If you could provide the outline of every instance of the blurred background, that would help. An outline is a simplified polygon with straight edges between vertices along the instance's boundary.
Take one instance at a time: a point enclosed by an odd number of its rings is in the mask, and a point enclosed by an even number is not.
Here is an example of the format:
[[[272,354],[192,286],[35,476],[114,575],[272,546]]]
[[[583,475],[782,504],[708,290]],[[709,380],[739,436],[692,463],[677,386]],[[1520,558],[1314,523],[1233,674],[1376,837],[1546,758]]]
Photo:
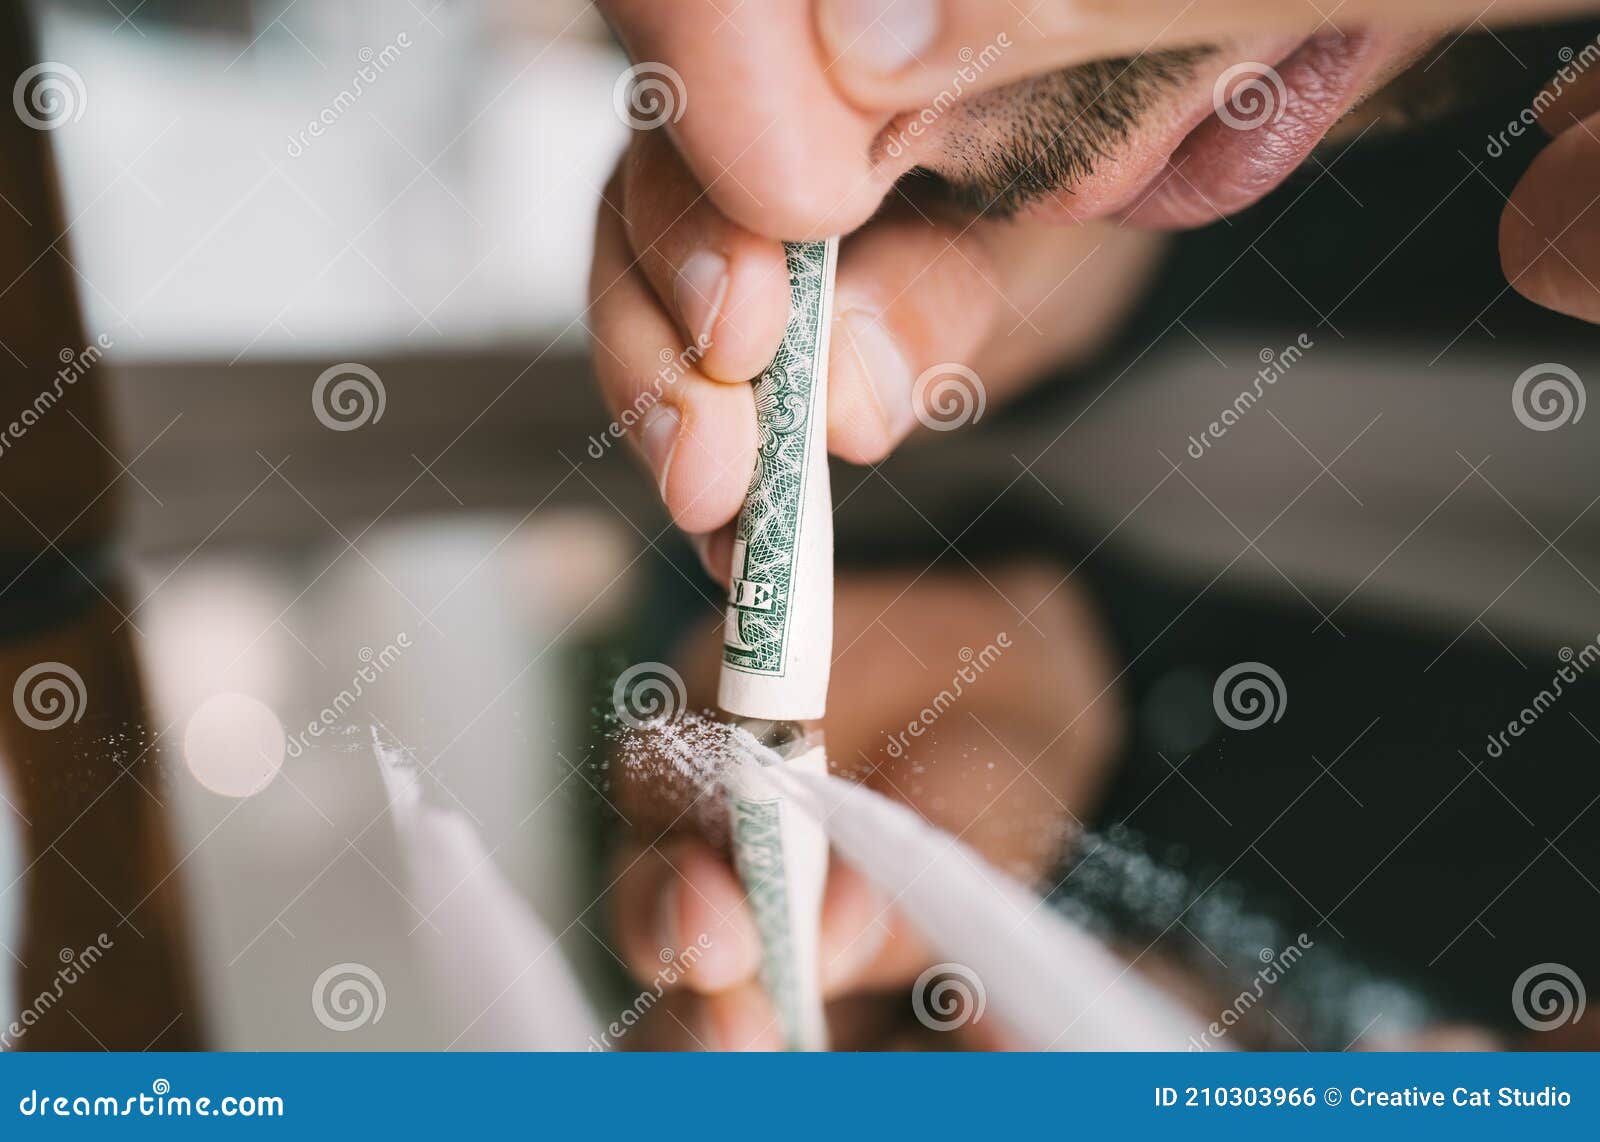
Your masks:
[[[595,701],[630,654],[631,615],[665,583],[687,616],[719,608],[621,449],[594,460],[585,449],[607,420],[585,370],[584,287],[597,195],[626,137],[612,95],[626,64],[588,3],[445,1],[57,0],[36,7],[42,59],[68,61],[84,82],[82,115],[52,133],[66,227],[43,256],[71,271],[88,340],[105,339],[112,426],[97,444],[123,515],[119,553],[129,571],[112,626],[144,667],[150,716],[95,726],[95,747],[124,758],[165,757],[167,779],[135,795],[171,816],[174,879],[193,933],[192,980],[211,1046],[242,1049],[528,1045],[531,1031],[484,1014],[497,996],[530,983],[513,937],[411,868],[373,743],[426,767],[428,803],[472,825],[462,878],[497,869],[604,1010],[626,994],[594,895],[605,882],[594,822],[607,810]],[[1333,610],[1419,631],[1432,654],[1464,642],[1537,687],[1554,661],[1526,653],[1600,632],[1600,516],[1581,516],[1596,476],[1587,432],[1531,434],[1508,412],[1509,381],[1545,356],[1592,368],[1595,346],[1572,329],[1528,347],[1494,335],[1505,304],[1491,289],[1427,324],[1393,316],[1410,278],[1384,278],[1426,256],[1410,248],[1345,311],[1370,334],[1347,341],[1330,303],[1279,290],[1248,315],[1199,311],[1131,363],[1135,384],[1069,386],[1046,407],[899,456],[887,472],[839,472],[843,532],[935,551],[944,543],[939,505],[1009,490],[1013,522],[1056,513],[1155,572],[1269,599],[1308,631]],[[1262,358],[1305,332],[1319,345],[1274,394],[1273,417],[1255,416],[1182,481],[1165,479],[1195,430],[1228,405]],[[381,975],[388,1006],[355,1043],[307,1012],[306,994],[325,969],[354,962]],[[307,396],[324,370],[353,361],[383,378],[384,413],[357,431],[330,431]],[[0,810],[0,946],[23,963],[23,814]],[[300,737],[270,784],[211,739],[245,725],[265,743]],[[513,941],[467,984],[429,958],[439,942]],[[1413,240],[1422,250],[1452,243],[1450,210]],[[1155,678],[1146,722],[1183,723]],[[335,102],[374,58],[384,70],[354,101]],[[1456,202],[1497,211],[1494,187],[1472,183]],[[31,1001],[0,973],[0,1013]],[[304,129],[331,107],[333,122],[316,138]],[[118,947],[146,937],[115,924]]]
[[[227,775],[193,771],[149,796],[169,802],[198,947],[194,960],[215,1046],[294,1047],[336,1041],[305,1007],[308,982],[337,961],[371,964],[394,997],[368,1045],[445,1045],[467,1021],[443,1035],[413,974],[416,932],[430,923],[395,855],[368,726],[381,718],[400,747],[434,759],[438,795],[470,820],[509,877],[586,964],[606,955],[574,919],[593,897],[590,850],[574,823],[592,813],[590,717],[580,667],[589,641],[618,621],[638,564],[639,531],[576,471],[590,433],[605,422],[583,376],[582,303],[596,199],[626,131],[610,108],[620,60],[587,4],[181,3],[53,3],[35,8],[44,60],[71,60],[87,91],[80,118],[53,134],[85,331],[109,341],[125,542],[132,573],[123,610],[154,706],[148,729],[102,727],[129,758],[151,746],[181,764],[184,730],[214,694],[241,693],[271,709],[291,739],[344,694],[361,700],[256,797],[226,797]],[[312,415],[308,386],[327,366],[359,360],[382,376],[389,404],[366,434],[331,432]],[[383,69],[320,139],[294,143],[366,66]],[[0,879],[0,944],[19,950],[20,864]],[[0,1011],[25,1007],[6,971]],[[14,856],[17,818],[0,826]]]

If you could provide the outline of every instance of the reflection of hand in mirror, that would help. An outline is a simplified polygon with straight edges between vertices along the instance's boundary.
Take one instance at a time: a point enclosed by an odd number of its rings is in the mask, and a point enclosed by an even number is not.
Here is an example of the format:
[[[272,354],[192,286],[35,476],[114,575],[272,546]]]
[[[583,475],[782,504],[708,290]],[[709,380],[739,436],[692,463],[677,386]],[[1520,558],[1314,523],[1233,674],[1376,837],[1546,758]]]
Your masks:
[[[825,729],[832,770],[907,805],[1023,880],[1035,882],[1050,871],[1096,801],[1119,736],[1114,671],[1107,646],[1079,586],[1037,566],[1009,566],[976,573],[884,571],[841,576],[837,583],[836,657]],[[619,947],[643,987],[661,975],[663,948],[679,953],[699,943],[673,996],[627,1046],[776,1047],[779,1033],[757,979],[757,945],[743,890],[724,850],[688,829],[681,789],[670,788],[650,766],[622,767],[619,806],[632,826],[617,851],[612,906]],[[858,873],[835,861],[825,900],[821,960],[838,1046],[894,1046],[917,1037],[907,986],[931,962],[928,949]],[[712,704],[721,652],[720,622],[692,635],[679,658],[692,709]],[[997,1027],[987,1020],[941,1045],[1003,1046]]]

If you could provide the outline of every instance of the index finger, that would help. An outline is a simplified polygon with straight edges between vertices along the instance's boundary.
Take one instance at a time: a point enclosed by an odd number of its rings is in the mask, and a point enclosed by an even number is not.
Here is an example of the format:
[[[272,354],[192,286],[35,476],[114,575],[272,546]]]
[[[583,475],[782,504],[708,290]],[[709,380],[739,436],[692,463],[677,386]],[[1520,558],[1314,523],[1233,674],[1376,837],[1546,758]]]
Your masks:
[[[859,107],[904,111],[938,103],[1092,60],[1138,55],[1150,50],[1200,44],[1240,33],[1333,27],[1350,29],[1364,22],[1423,27],[1467,26],[1481,19],[1506,25],[1538,17],[1596,9],[1596,0],[1500,0],[1485,11],[1481,0],[1343,0],[1331,13],[1310,4],[1276,0],[1045,0],[1033,5],[996,4],[989,0],[815,0],[818,32],[832,81]]]

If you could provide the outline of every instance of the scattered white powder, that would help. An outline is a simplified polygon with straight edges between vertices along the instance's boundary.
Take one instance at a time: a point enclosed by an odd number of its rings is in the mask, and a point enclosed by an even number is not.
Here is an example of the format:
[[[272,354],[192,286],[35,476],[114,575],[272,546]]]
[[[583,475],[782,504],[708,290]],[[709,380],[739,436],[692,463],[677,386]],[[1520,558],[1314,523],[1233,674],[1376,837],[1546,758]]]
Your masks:
[[[664,803],[686,809],[686,820],[714,843],[726,841],[727,815],[721,780],[729,766],[737,764],[772,764],[777,757],[758,743],[751,735],[707,712],[687,711],[676,718],[636,727],[614,722],[612,737],[615,746],[612,761],[626,771],[627,780],[647,784]]]
[[[1273,983],[1266,1003],[1273,1014],[1252,1024],[1253,1045],[1276,1049],[1343,1050],[1359,1037],[1366,1045],[1404,1038],[1441,1017],[1432,1002],[1415,988],[1379,974],[1344,953],[1335,933],[1321,926],[1303,934],[1262,913],[1238,884],[1208,874],[1188,876],[1151,853],[1137,832],[1119,825],[1105,832],[1083,835],[1072,865],[1052,897],[1051,906],[1102,938],[1156,949],[1211,984],[1216,996],[1254,987],[1256,971],[1269,953],[1307,938],[1315,945],[1295,967]]]

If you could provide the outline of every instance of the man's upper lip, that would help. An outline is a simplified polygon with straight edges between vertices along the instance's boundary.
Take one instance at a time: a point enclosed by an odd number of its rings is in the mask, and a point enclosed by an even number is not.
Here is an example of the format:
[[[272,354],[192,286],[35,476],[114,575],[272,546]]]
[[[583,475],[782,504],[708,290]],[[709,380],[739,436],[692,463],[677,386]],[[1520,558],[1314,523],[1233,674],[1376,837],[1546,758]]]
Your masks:
[[[1129,139],[1110,157],[1099,161],[1090,177],[1031,205],[1026,214],[1058,220],[1088,221],[1118,214],[1135,206],[1165,172],[1171,156],[1194,130],[1214,115],[1214,82],[1225,69],[1240,61],[1242,51],[1254,53],[1249,58],[1274,68],[1306,42],[1306,37],[1278,38],[1215,54],[1202,63],[1191,80],[1168,98],[1168,106],[1134,127]]]

